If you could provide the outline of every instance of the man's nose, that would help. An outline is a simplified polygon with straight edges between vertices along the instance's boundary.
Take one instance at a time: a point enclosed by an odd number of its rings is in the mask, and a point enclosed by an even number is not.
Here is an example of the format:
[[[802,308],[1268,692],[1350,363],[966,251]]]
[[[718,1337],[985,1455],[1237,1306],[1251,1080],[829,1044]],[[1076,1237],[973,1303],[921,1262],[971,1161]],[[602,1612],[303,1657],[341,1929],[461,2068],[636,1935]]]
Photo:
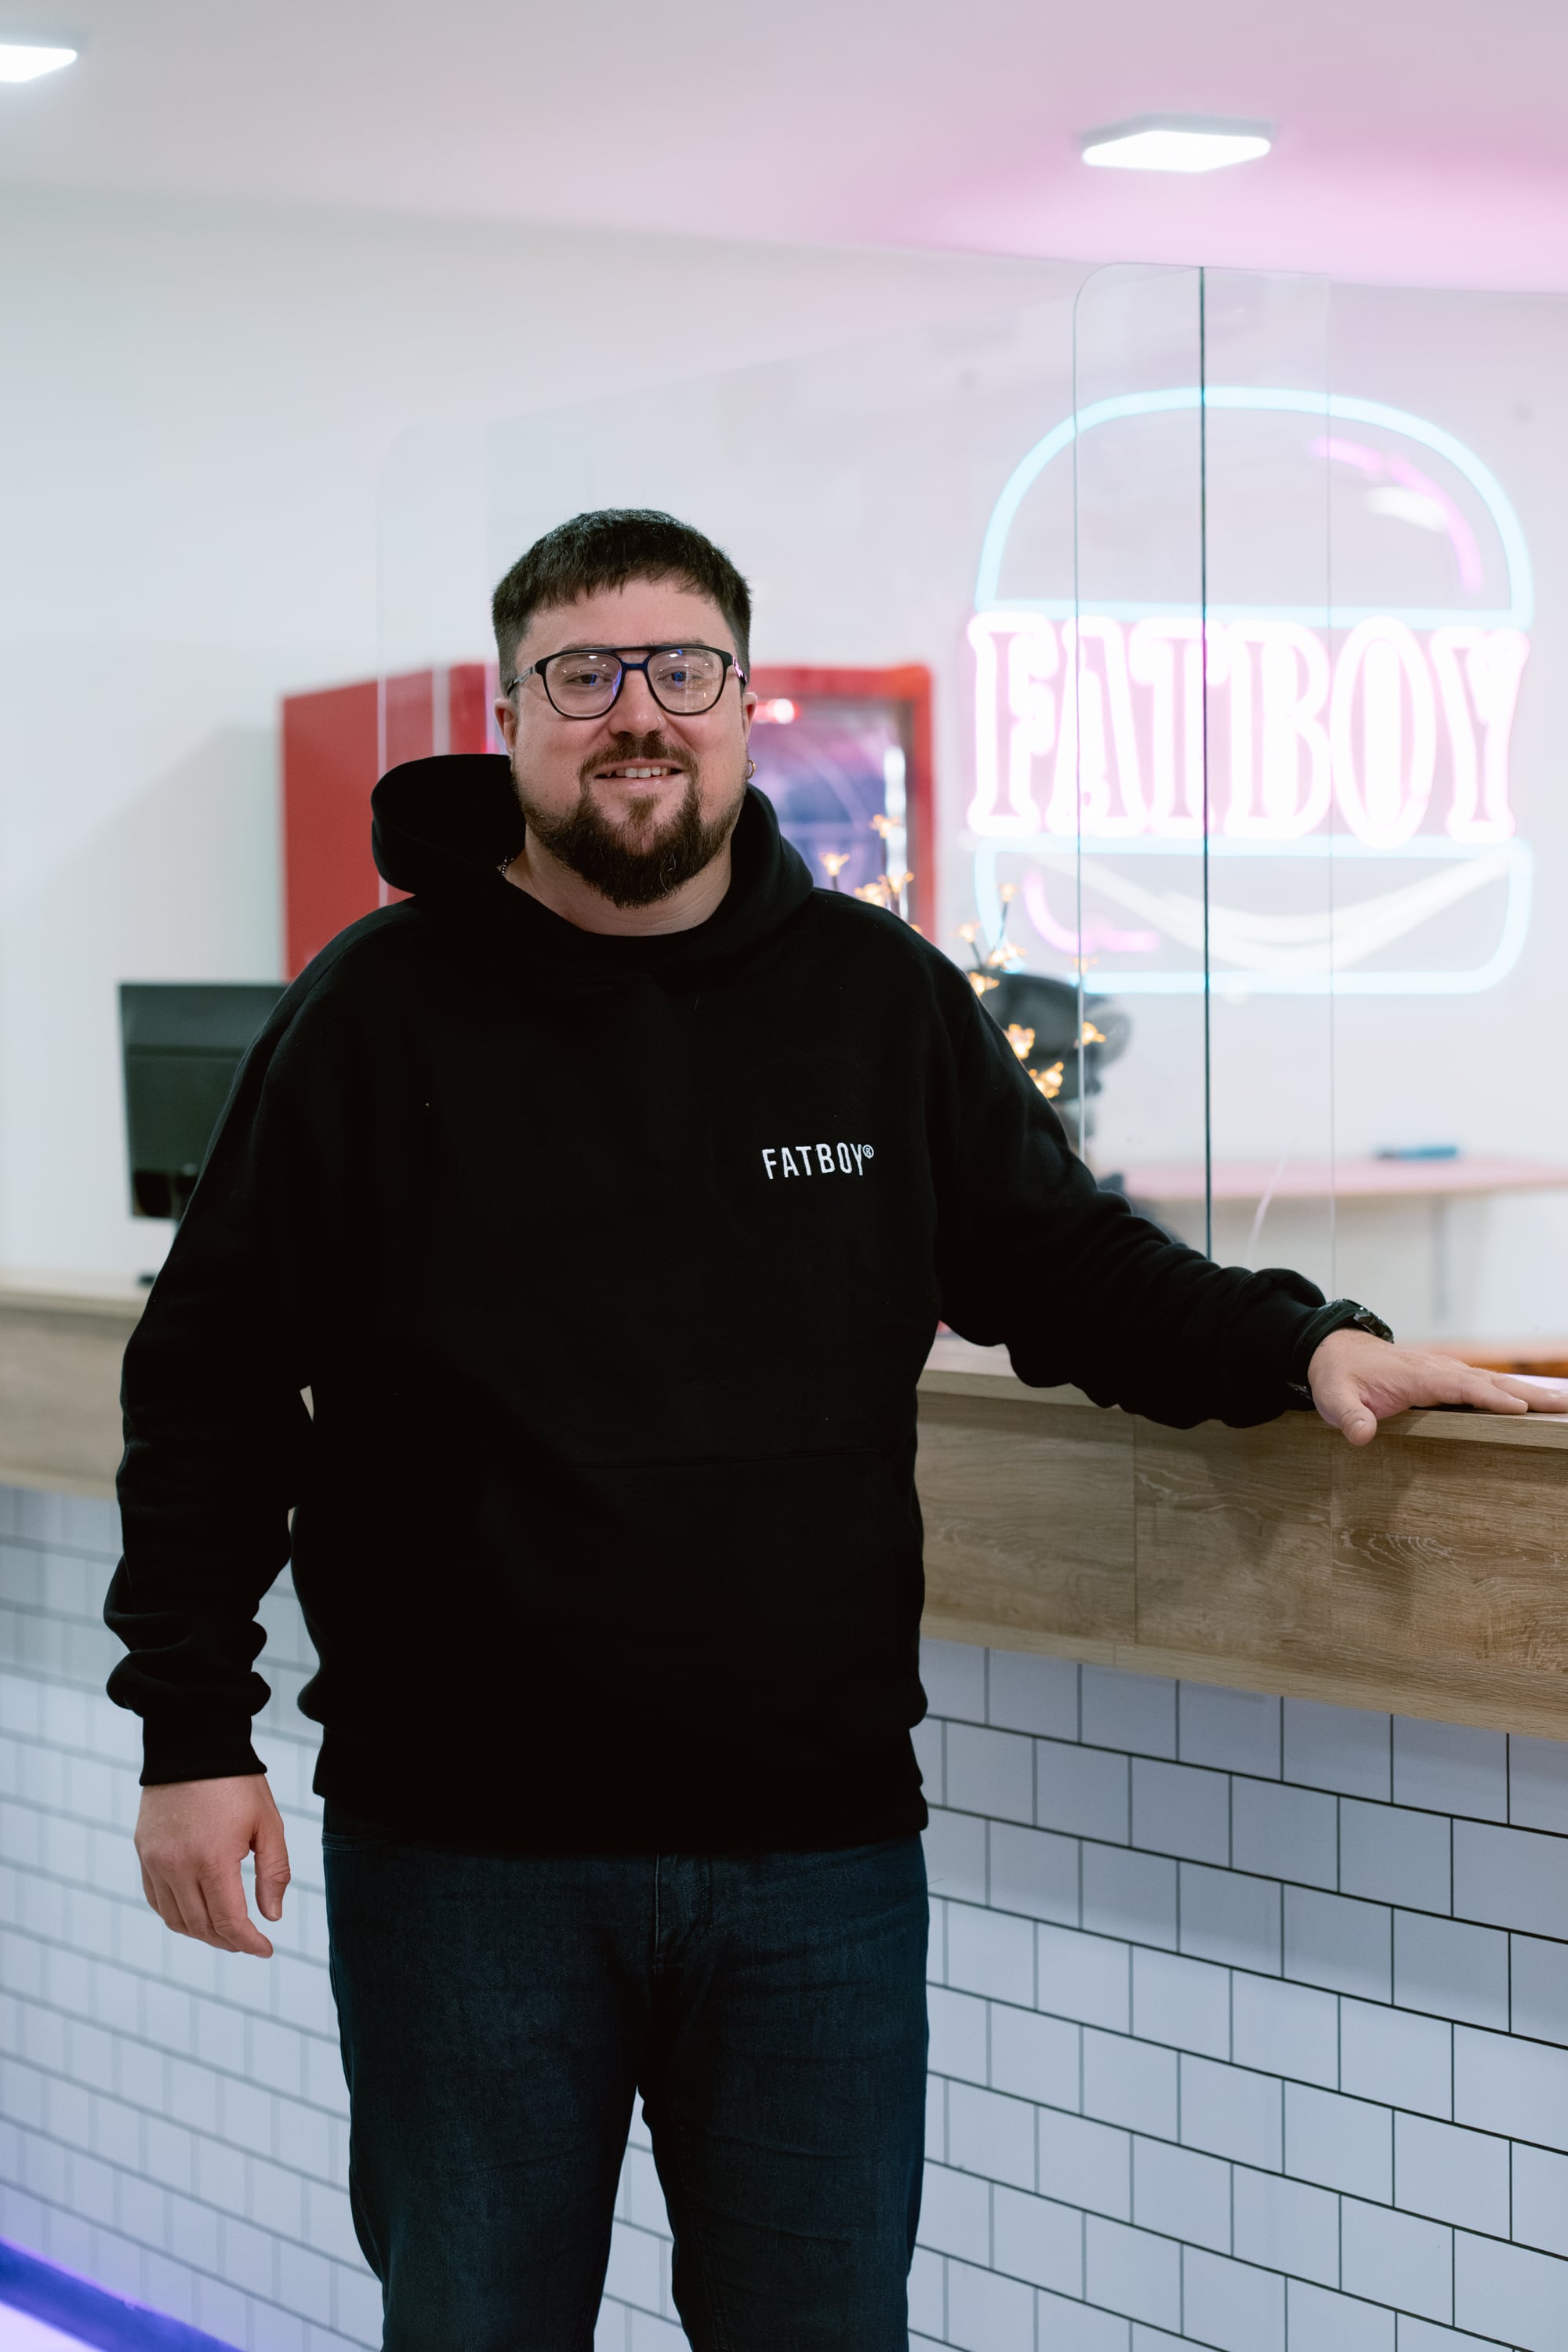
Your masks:
[[[646,672],[640,669],[627,669],[624,674],[620,692],[615,706],[615,717],[620,730],[630,732],[648,732],[659,730],[665,714],[651,690]]]

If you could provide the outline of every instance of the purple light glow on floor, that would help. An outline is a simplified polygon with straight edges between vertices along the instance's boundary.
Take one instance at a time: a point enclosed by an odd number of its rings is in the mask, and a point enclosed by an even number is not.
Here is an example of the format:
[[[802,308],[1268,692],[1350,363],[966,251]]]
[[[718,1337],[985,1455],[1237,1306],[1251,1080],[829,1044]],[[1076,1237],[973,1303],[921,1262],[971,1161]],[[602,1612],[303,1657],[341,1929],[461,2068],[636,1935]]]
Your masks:
[[[15,2246],[0,2242],[0,2352],[227,2352],[227,2348],[199,2330],[130,2302]]]
[[[82,2339],[63,2334],[41,2321],[18,2311],[0,2306],[0,2352],[80,2352]]]

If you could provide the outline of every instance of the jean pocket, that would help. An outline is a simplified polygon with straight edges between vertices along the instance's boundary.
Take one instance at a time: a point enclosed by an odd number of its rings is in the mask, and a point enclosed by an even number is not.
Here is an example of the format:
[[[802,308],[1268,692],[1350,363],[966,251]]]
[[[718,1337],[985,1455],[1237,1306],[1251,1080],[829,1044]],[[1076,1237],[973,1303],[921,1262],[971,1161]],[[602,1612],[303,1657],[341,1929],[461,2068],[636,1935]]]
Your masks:
[[[348,1811],[329,1799],[324,1807],[322,1835],[323,1850],[328,1853],[344,1853],[390,1845],[395,1842],[394,1831],[386,1824],[371,1821]]]

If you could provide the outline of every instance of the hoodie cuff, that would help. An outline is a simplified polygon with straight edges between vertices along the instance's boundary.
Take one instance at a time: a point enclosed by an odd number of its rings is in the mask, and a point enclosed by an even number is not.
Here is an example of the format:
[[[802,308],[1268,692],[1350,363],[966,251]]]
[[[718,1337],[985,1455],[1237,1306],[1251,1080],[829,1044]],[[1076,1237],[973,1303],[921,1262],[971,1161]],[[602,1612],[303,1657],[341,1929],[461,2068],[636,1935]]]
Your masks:
[[[249,1717],[226,1714],[204,1717],[181,1717],[168,1721],[143,1721],[143,1765],[140,1785],[149,1787],[185,1781],[265,1774],[266,1769],[251,1746]]]
[[[1298,1336],[1287,1378],[1301,1410],[1313,1405],[1308,1374],[1310,1361],[1321,1343],[1334,1331],[1351,1327],[1363,1311],[1359,1302],[1342,1298],[1326,1304],[1306,1320]]]

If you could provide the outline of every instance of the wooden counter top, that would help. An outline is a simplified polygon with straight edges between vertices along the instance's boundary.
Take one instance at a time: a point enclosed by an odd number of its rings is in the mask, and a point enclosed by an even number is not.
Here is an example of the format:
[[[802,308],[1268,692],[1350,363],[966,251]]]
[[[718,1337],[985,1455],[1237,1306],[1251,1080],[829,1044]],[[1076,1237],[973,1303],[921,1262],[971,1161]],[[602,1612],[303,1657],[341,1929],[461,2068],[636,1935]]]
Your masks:
[[[1054,1653],[1122,1667],[1568,1738],[1568,1421],[1422,1411],[1385,1423],[1372,1447],[1356,1451],[1306,1412],[1245,1433],[1210,1423],[1184,1433],[1094,1406],[1076,1390],[1029,1390],[1011,1374],[1004,1353],[939,1339],[921,1384],[920,1488],[927,1535],[927,1631],[945,1638]],[[119,1360],[142,1302],[137,1291],[92,1296],[0,1286],[0,1482],[109,1496],[120,1450]]]
[[[921,1395],[958,1395],[1100,1411],[1086,1394],[1071,1386],[1047,1390],[1028,1387],[1015,1377],[1005,1349],[981,1349],[948,1335],[936,1340],[921,1382]],[[1393,1434],[1448,1442],[1479,1442],[1552,1449],[1568,1447],[1568,1414],[1486,1415],[1441,1408],[1407,1412],[1380,1424],[1380,1436]],[[1296,1420],[1311,1423],[1313,1416],[1302,1414],[1273,1426],[1285,1427]]]
[[[920,1488],[926,1523],[927,1632],[945,1638],[1052,1653],[1137,1670],[1568,1739],[1568,1418],[1418,1412],[1385,1423],[1370,1448],[1353,1449],[1309,1412],[1242,1432],[1210,1423],[1184,1433],[1092,1406],[1074,1390],[1030,1391],[1010,1375],[1003,1354],[941,1340],[921,1384]]]

